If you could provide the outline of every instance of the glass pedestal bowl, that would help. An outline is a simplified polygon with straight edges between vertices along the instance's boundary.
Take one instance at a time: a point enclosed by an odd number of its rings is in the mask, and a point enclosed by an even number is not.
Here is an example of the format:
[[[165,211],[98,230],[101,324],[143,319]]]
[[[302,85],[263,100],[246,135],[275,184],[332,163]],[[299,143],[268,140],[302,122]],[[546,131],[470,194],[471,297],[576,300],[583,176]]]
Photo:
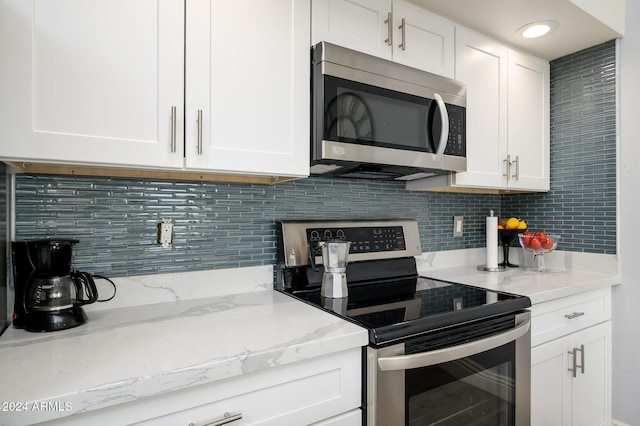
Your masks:
[[[549,234],[545,237],[527,236],[523,236],[522,233],[519,237],[520,244],[526,252],[527,251],[532,252],[534,256],[533,259],[533,266],[528,270],[539,272],[543,272],[548,270],[545,266],[543,255],[554,250],[562,236],[554,234]]]

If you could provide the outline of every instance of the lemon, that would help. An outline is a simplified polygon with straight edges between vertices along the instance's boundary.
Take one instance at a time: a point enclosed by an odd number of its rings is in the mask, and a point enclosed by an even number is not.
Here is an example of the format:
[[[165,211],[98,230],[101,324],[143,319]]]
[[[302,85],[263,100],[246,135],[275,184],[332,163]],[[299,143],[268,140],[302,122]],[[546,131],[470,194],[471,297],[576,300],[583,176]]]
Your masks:
[[[517,229],[527,229],[527,225],[525,221],[524,220],[520,220],[517,226]]]
[[[506,229],[516,229],[518,226],[520,222],[520,221],[518,218],[512,217],[508,219],[506,223]]]

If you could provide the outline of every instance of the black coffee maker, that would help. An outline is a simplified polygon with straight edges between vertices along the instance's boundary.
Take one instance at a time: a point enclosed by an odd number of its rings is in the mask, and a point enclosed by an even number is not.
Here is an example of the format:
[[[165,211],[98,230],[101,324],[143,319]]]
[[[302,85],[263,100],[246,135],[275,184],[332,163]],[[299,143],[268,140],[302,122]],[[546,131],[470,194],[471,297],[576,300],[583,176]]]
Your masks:
[[[98,293],[92,277],[87,273],[71,270],[72,246],[79,240],[67,239],[47,239],[24,242],[12,242],[12,249],[15,291],[13,326],[35,332],[55,331],[74,327],[83,324],[87,321],[87,315],[80,306],[98,301]]]

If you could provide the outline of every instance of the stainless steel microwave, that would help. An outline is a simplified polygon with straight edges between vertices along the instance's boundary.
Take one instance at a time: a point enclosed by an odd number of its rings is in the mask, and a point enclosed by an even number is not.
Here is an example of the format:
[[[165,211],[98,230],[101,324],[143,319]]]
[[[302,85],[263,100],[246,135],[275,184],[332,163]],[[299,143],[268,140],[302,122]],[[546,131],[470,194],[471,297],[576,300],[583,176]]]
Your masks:
[[[318,175],[363,178],[409,180],[466,170],[466,87],[464,83],[375,57],[322,41],[312,48],[312,104],[311,175]]]

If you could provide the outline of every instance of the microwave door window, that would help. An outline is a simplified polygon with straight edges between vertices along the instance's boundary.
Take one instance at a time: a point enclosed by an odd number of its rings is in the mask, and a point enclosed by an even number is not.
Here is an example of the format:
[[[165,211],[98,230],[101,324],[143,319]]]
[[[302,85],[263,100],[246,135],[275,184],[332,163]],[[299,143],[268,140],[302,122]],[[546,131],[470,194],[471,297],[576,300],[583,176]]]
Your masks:
[[[406,149],[425,152],[433,152],[433,146],[429,146],[428,141],[429,115],[433,115],[430,100],[347,80],[325,76],[325,139],[385,147]]]
[[[349,142],[358,141],[371,141],[373,136],[373,130],[369,110],[367,106],[358,94],[346,92],[332,98],[326,109],[326,117],[325,122],[327,126],[326,133],[330,141],[333,140]]]

